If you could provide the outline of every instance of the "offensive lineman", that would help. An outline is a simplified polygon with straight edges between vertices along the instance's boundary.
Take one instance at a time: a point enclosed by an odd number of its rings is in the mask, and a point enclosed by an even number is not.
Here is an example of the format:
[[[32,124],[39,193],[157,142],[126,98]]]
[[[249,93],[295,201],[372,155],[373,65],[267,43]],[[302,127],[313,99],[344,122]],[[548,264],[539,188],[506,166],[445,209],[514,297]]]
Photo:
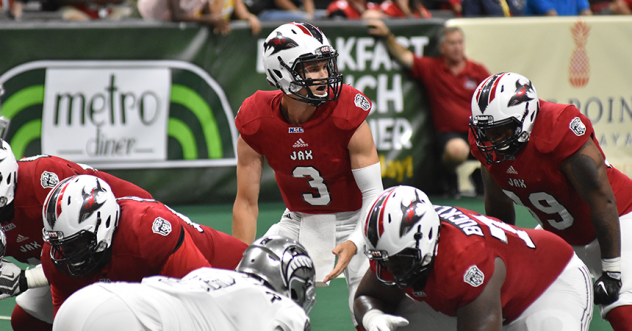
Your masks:
[[[217,330],[226,331],[310,331],[308,314],[315,301],[313,263],[304,248],[294,240],[277,236],[259,238],[246,249],[242,260],[235,271],[210,268],[201,268],[193,271],[180,280],[161,276],[144,278],[142,283],[96,283],[80,290],[71,296],[62,306],[55,320],[54,330],[65,331],[123,331],[154,330],[185,331]]]
[[[42,234],[42,209],[46,196],[59,181],[75,175],[88,174],[101,178],[111,186],[115,197],[134,196],[151,199],[150,194],[136,185],[101,171],[60,158],[48,155],[40,155],[16,160],[9,144],[0,138],[0,223],[5,231],[7,239],[6,255],[14,258],[20,262],[38,266],[27,271],[29,281],[35,286],[16,298],[16,305],[11,317],[12,328],[17,331],[27,331],[48,330],[52,329],[53,313],[50,291],[40,266],[40,257],[43,243]],[[14,287],[7,290],[12,295],[16,295],[22,291]]]
[[[587,331],[592,318],[592,296],[590,276],[586,267],[567,243],[557,236],[547,231],[517,228],[492,218],[457,207],[433,205],[423,191],[409,186],[397,186],[384,191],[363,215],[367,253],[371,261],[371,268],[364,277],[356,293],[355,308],[356,317],[367,331],[391,331],[408,324],[405,319],[392,314],[401,301],[410,298],[426,302],[435,310],[457,318],[457,331]]]
[[[344,270],[350,295],[349,304],[351,310],[355,289],[369,265],[364,254],[356,254],[364,246],[358,224],[359,212],[365,204],[382,191],[380,164],[369,126],[365,120],[371,108],[370,100],[356,89],[344,84],[336,65],[337,52],[318,28],[308,23],[288,23],[276,28],[266,39],[263,49],[264,66],[268,82],[280,91],[259,91],[244,101],[237,115],[235,122],[240,134],[237,144],[238,159],[237,170],[238,189],[233,209],[233,235],[246,243],[252,242],[256,235],[256,222],[258,214],[258,201],[264,157],[274,171],[276,180],[287,208],[280,221],[268,230],[267,235],[278,234],[297,240],[306,247],[316,266],[316,282],[326,284]],[[334,268],[334,253],[339,258]]]

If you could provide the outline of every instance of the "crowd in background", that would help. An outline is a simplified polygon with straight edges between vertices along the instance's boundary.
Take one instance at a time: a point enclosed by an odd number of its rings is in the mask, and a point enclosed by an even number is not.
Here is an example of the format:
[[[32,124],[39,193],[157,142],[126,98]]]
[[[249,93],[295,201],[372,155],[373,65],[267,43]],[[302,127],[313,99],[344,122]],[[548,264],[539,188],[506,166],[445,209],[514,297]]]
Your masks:
[[[415,18],[424,19],[434,17],[450,18],[455,17],[493,17],[594,15],[631,14],[632,0],[0,0],[0,14],[2,21],[17,20],[25,20],[29,13],[37,13],[30,17],[44,17],[67,20],[83,20],[141,18],[147,20],[158,20],[182,22],[198,22],[213,25],[216,33],[229,34],[231,20],[243,20],[248,22],[254,34],[258,34],[261,29],[261,21],[309,21],[333,19],[394,18]]]

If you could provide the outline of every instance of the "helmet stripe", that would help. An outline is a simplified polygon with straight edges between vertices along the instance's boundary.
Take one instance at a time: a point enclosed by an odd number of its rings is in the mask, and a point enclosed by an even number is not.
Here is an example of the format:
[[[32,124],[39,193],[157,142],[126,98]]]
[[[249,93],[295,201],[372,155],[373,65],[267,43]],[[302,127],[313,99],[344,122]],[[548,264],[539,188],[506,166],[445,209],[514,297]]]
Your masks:
[[[391,194],[395,189],[395,187],[385,190],[377,199],[375,203],[371,207],[370,211],[365,222],[365,235],[373,246],[374,248],[377,244],[377,242],[382,235],[384,231],[383,217],[384,215],[384,207],[387,201]]]
[[[500,73],[502,74],[497,74],[490,77],[487,80],[482,86],[477,93],[477,103],[482,114],[492,100],[493,101],[495,98],[496,89],[501,77],[507,73]]]

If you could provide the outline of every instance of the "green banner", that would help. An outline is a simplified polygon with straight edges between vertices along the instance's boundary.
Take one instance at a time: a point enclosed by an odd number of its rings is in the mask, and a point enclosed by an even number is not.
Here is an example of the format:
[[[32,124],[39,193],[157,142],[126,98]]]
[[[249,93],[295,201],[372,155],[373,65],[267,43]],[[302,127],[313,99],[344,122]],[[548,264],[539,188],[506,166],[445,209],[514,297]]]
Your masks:
[[[233,120],[242,101],[256,91],[273,89],[266,82],[259,56],[263,40],[278,24],[266,24],[259,36],[253,36],[247,27],[237,23],[228,37],[215,35],[206,27],[190,24],[158,24],[142,22],[93,23],[88,24],[8,24],[0,27],[0,44],[5,51],[0,52],[0,82],[5,88],[1,115],[12,120],[7,136],[17,157],[50,154],[93,166],[135,183],[151,192],[158,200],[171,204],[214,203],[233,202],[236,191],[236,131]],[[364,92],[372,101],[374,106],[368,119],[380,157],[384,185],[414,184],[429,192],[435,191],[437,163],[432,152],[432,128],[424,90],[391,60],[382,42],[370,36],[361,22],[326,22],[317,23],[340,54],[338,64],[346,82]],[[390,21],[389,25],[400,41],[419,55],[437,55],[437,33],[444,21],[435,19]],[[281,200],[272,171],[266,166],[262,180],[261,200]]]

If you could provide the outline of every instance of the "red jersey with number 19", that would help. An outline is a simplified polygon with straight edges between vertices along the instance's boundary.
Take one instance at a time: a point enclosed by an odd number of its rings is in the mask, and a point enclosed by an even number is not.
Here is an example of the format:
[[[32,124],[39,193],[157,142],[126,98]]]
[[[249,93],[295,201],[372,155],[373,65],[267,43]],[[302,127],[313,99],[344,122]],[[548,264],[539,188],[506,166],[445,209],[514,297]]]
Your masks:
[[[310,120],[300,125],[289,124],[281,114],[280,107],[283,91],[259,91],[244,101],[237,115],[235,122],[243,140],[258,153],[264,156],[273,170],[286,207],[291,211],[318,214],[342,212],[360,210],[362,203],[362,195],[352,174],[348,147],[351,137],[369,114],[371,103],[361,92],[347,85],[343,85],[339,99],[321,105]]]
[[[471,132],[469,138],[472,153],[487,169],[506,194],[517,204],[525,206],[543,228],[557,234],[572,245],[586,245],[596,238],[589,205],[577,194],[572,185],[560,170],[560,164],[567,158],[575,153],[591,138],[601,151],[590,120],[574,106],[547,102],[540,99],[540,110],[535,120],[529,140],[515,156],[515,160],[510,160],[495,164],[488,164],[478,149]],[[632,191],[625,188],[632,187],[632,180],[607,163],[607,174],[616,199],[619,216],[632,211]]]

